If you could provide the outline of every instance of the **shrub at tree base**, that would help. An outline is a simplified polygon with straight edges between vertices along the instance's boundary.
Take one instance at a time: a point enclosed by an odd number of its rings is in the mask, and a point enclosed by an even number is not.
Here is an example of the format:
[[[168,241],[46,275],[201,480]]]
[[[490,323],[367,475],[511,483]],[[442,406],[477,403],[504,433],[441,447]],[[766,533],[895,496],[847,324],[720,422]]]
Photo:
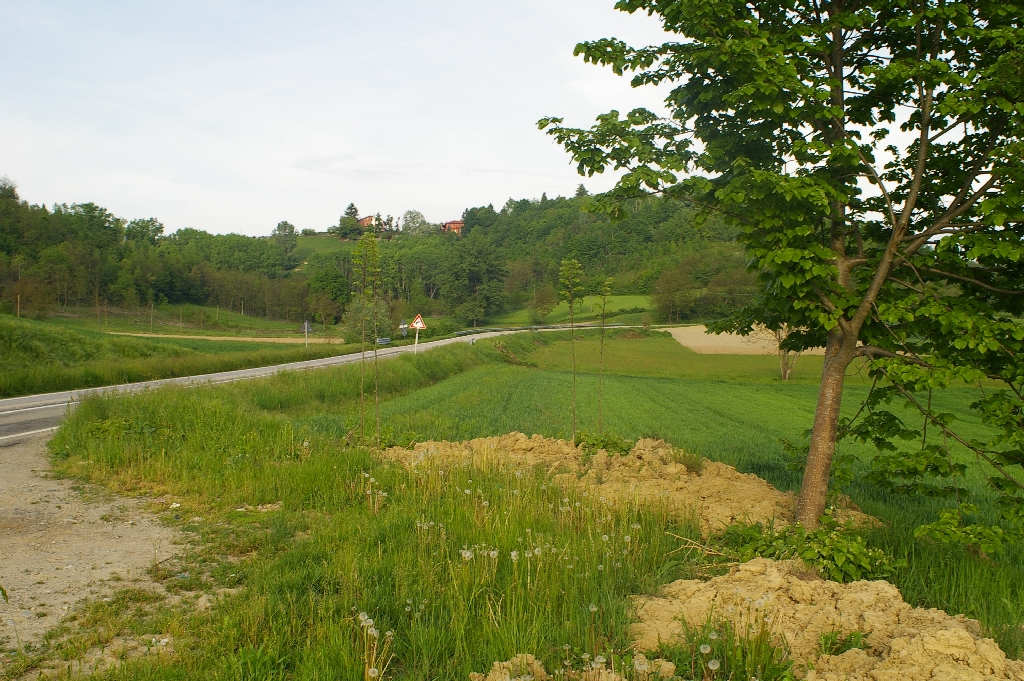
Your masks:
[[[886,581],[861,581],[845,584],[821,580],[800,561],[776,561],[758,558],[734,568],[729,574],[706,581],[679,580],[665,586],[657,596],[641,596],[634,599],[638,623],[633,626],[637,649],[648,651],[683,640],[687,628],[699,628],[711,617],[727,620],[741,630],[753,618],[770,618],[781,644],[786,645],[798,669],[806,669],[808,681],[864,681],[889,678],[913,681],[936,678],[1024,680],[1024,661],[1009,660],[993,640],[982,637],[980,624],[961,615],[953,617],[940,610],[915,608],[904,602],[898,589]],[[821,637],[835,632],[845,637],[862,631],[867,648],[853,648],[839,655],[821,655]]]
[[[738,546],[740,559],[745,561],[757,557],[784,559],[799,558],[822,575],[837,582],[848,582],[866,579],[882,579],[891,577],[898,564],[881,549],[867,547],[863,538],[854,533],[852,524],[842,525],[836,521],[834,509],[828,509],[823,517],[821,526],[816,530],[809,530],[799,525],[792,525],[779,530],[771,529],[766,530],[759,524],[754,526],[737,524],[726,529],[725,538],[728,543]]]

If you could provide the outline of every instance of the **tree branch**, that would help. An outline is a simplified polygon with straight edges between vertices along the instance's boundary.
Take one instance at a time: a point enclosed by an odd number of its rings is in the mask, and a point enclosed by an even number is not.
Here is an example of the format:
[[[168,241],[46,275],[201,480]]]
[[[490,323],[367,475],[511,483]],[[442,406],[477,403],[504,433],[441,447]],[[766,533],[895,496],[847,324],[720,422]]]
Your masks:
[[[1024,295],[1024,291],[1016,291],[999,288],[986,283],[979,280],[964,276],[942,271],[937,269],[921,266],[919,270],[929,272],[973,284],[997,293],[1011,295]]]

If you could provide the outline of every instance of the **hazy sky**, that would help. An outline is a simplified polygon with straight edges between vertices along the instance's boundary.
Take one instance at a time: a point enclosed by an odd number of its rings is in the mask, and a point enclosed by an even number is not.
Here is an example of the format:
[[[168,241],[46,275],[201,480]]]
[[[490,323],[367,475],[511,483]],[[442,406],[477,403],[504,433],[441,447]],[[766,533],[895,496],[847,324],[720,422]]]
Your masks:
[[[187,226],[213,231],[265,234],[280,220],[320,231],[333,224],[350,201],[363,213],[400,214],[413,207],[434,221],[458,218],[465,207],[547,195],[571,195],[581,180],[564,151],[535,128],[538,117],[558,114],[574,125],[590,125],[595,115],[613,108],[658,107],[662,95],[651,89],[631,90],[627,80],[571,55],[577,41],[614,36],[636,44],[659,42],[665,37],[655,19],[613,11],[613,0],[414,0],[247,2],[178,0],[174,2],[35,1],[0,0],[0,173],[17,182],[22,198],[34,203],[93,201],[126,218],[157,216],[170,231]],[[592,191],[610,187],[612,177],[583,179]]]

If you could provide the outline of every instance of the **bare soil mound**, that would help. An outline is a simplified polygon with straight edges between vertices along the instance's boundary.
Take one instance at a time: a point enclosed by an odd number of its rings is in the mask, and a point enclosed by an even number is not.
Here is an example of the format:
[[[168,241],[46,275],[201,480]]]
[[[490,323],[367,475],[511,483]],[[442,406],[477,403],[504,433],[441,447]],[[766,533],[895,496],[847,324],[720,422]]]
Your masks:
[[[520,469],[541,467],[553,481],[563,487],[583,488],[614,503],[664,504],[681,518],[698,517],[703,533],[723,530],[728,525],[739,521],[787,524],[793,517],[795,499],[792,494],[783,493],[753,474],[742,474],[726,464],[704,460],[689,455],[661,440],[641,439],[627,455],[614,455],[601,450],[591,456],[566,441],[516,433],[503,436],[476,439],[465,442],[426,442],[415,445],[413,449],[391,448],[384,455],[407,466],[458,465]]]
[[[870,681],[942,679],[950,681],[992,679],[1024,681],[1024,662],[1009,660],[993,640],[982,637],[979,623],[961,615],[953,617],[940,610],[915,608],[904,602],[897,588],[885,581],[863,581],[845,584],[821,580],[799,562],[755,559],[732,570],[729,574],[708,581],[680,580],[664,586],[660,596],[635,598],[638,623],[634,625],[637,649],[650,650],[681,636],[684,622],[693,627],[703,624],[709,616],[731,620],[742,629],[753,616],[769,618],[776,632],[783,638],[800,670],[813,666],[805,675],[808,680],[838,681],[842,679]],[[853,649],[839,655],[820,655],[820,636],[834,631],[846,636],[856,631],[866,634],[867,649]]]

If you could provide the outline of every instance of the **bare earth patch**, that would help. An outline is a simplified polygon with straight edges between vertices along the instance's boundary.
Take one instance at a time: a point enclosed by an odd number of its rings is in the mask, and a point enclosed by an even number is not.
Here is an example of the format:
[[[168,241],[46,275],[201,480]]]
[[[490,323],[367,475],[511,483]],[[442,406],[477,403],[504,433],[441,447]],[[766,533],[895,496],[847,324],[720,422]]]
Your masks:
[[[45,446],[49,433],[0,445],[0,584],[9,592],[10,604],[0,603],[0,646],[14,647],[18,639],[24,644],[38,642],[45,632],[55,627],[74,605],[85,598],[104,598],[115,590],[127,587],[164,590],[149,579],[147,569],[154,563],[171,558],[176,538],[174,531],[159,524],[151,514],[144,512],[136,501],[89,492],[96,498],[87,498],[68,480],[49,478],[49,456]]]
[[[952,681],[1009,680],[1024,681],[1024,662],[1009,660],[993,640],[982,637],[979,623],[961,615],[953,617],[940,610],[915,608],[904,602],[898,589],[886,581],[865,581],[843,584],[817,579],[799,562],[756,559],[734,568],[729,574],[706,581],[680,580],[664,586],[660,595],[634,599],[639,622],[634,627],[637,649],[649,650],[680,637],[684,621],[693,628],[704,623],[710,615],[745,626],[750,616],[771,616],[774,629],[784,639],[799,670],[812,662],[814,668],[805,673],[809,681],[912,681],[934,679]],[[819,656],[820,635],[838,631],[844,636],[856,631],[866,634],[867,649],[852,649],[840,655]]]
[[[697,353],[706,354],[774,355],[778,354],[778,347],[774,340],[767,336],[740,336],[736,334],[707,334],[705,325],[695,325],[665,329],[681,344]],[[801,354],[824,354],[824,348],[806,350]]]
[[[474,439],[467,442],[426,442],[415,445],[413,449],[391,448],[384,455],[407,466],[468,465],[529,469],[541,467],[555,483],[565,488],[582,488],[613,503],[664,504],[681,519],[697,517],[705,534],[720,530],[737,521],[785,524],[792,519],[795,507],[795,496],[780,491],[753,474],[744,474],[723,463],[704,461],[700,473],[686,467],[679,450],[661,440],[641,439],[628,455],[611,455],[601,450],[591,458],[567,441],[513,433],[504,436]]]

